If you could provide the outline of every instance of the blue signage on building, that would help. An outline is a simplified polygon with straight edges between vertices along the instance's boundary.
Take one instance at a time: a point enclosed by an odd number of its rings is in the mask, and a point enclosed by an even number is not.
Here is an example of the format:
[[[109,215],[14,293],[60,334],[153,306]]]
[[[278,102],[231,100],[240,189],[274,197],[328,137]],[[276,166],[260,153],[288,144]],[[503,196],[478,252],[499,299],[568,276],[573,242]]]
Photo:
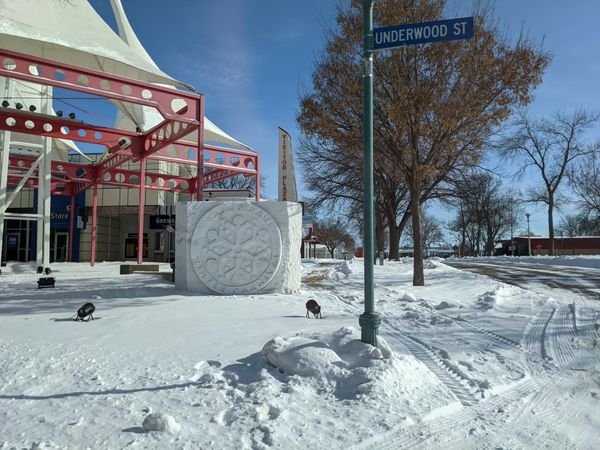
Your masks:
[[[51,233],[62,232],[68,232],[70,227],[70,209],[71,201],[70,196],[64,195],[53,195],[51,198],[51,206],[50,221]],[[77,221],[74,223],[73,238],[73,261],[79,261],[80,234],[83,227],[78,226],[78,222],[83,219],[78,212],[85,210],[85,192],[75,195],[75,208]],[[36,260],[36,252],[35,245],[31,245],[29,251],[29,260]],[[33,224],[31,232],[31,242],[36,243],[37,227]],[[32,213],[37,212],[37,189],[34,194]]]
[[[472,38],[474,28],[473,17],[462,18],[394,26],[379,28],[375,28],[373,38],[373,49],[383,49],[397,47],[407,45],[422,44],[434,42],[465,39]]]
[[[70,224],[70,196],[52,196],[51,201],[51,213],[50,217],[51,223],[51,227],[57,229],[68,229]]]

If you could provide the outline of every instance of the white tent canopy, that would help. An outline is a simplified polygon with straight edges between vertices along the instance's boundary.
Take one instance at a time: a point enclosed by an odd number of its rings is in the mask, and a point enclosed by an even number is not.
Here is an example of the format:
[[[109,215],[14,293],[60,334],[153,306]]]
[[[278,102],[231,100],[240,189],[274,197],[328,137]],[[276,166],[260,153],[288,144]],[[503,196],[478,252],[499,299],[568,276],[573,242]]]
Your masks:
[[[120,34],[115,33],[86,0],[0,0],[0,48],[74,65],[98,70],[130,78],[181,88],[193,89],[160,70],[141,44],[129,23],[120,0],[110,0]],[[162,116],[153,108],[119,102],[113,102],[120,110],[116,125],[133,131],[137,126],[143,129],[148,129],[162,121]],[[252,149],[228,135],[209,120],[205,118],[205,141]],[[196,136],[189,136],[188,140],[195,140]]]
[[[74,65],[98,70],[135,79],[173,84],[184,86],[163,72],[135,49],[128,46],[96,12],[86,0],[0,0],[0,47],[14,51]]]

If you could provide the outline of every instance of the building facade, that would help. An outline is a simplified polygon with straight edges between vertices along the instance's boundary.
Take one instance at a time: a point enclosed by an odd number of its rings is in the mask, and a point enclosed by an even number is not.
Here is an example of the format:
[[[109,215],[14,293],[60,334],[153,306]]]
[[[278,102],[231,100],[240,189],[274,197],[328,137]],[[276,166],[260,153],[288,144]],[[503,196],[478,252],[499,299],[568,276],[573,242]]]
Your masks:
[[[514,237],[512,241],[508,240],[501,241],[499,246],[496,251],[496,256],[503,255],[525,256],[529,255],[529,245],[531,245],[531,255],[549,255],[550,239],[546,237],[533,236],[529,238],[520,236],[521,237]],[[600,254],[600,237],[555,237],[554,242],[554,254],[558,256],[563,255],[595,255]]]
[[[138,248],[138,214],[139,190],[99,185],[96,239],[96,260],[101,261],[136,261]],[[166,191],[146,190],[144,212],[143,259],[147,261],[158,262],[174,261],[174,234],[176,226],[175,208],[176,202],[190,200],[189,195]],[[6,220],[3,237],[2,262],[36,261],[36,227],[34,221],[22,220]],[[69,250],[71,206],[69,197],[53,195],[51,199],[50,262],[69,262]],[[92,191],[88,191],[75,196],[75,210],[71,262],[87,262],[91,260],[91,223]],[[237,190],[204,189],[205,201],[254,200],[254,194],[247,189]],[[36,189],[23,189],[17,196],[7,211],[15,213],[34,213],[37,207]],[[148,161],[148,168],[154,172],[168,174],[190,169],[160,161]],[[125,168],[132,171],[139,170],[139,163],[129,162]],[[74,162],[78,162],[79,155],[70,155]],[[92,160],[99,159],[101,155],[92,155]]]

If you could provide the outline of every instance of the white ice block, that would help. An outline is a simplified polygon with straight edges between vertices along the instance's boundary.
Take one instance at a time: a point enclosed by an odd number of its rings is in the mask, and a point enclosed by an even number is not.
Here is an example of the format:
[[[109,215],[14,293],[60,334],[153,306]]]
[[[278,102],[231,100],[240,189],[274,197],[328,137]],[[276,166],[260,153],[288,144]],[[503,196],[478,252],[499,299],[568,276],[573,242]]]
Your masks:
[[[177,205],[175,281],[177,288],[202,294],[242,295],[264,293],[295,293],[299,291],[301,275],[300,262],[300,251],[302,231],[301,204],[289,202],[206,202],[182,202]]]

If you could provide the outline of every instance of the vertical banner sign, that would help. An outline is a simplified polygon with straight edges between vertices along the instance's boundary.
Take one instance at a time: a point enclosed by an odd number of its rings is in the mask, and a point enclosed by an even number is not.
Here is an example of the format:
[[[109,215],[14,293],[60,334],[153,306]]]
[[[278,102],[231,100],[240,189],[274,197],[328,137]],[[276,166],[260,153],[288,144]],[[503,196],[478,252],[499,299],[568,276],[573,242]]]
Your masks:
[[[296,182],[290,135],[286,131],[279,127],[279,181],[278,200],[283,201],[298,202],[297,196]]]

